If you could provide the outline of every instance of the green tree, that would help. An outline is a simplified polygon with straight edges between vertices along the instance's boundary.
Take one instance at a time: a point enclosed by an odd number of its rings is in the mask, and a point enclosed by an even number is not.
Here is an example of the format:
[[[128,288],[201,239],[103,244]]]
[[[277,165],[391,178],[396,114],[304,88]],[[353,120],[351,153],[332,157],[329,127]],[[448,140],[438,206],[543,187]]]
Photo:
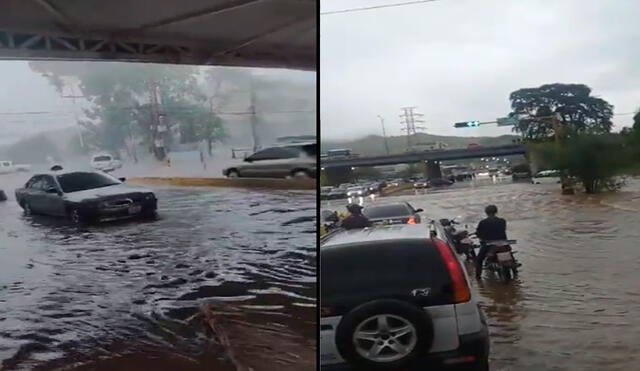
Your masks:
[[[536,88],[528,88],[520,89],[511,93],[510,98],[512,111],[509,115],[526,115],[528,119],[521,119],[519,125],[514,127],[514,131],[519,133],[526,139],[530,141],[543,141],[553,137],[555,133],[555,128],[549,117],[553,115],[559,115],[560,127],[563,132],[563,136],[569,137],[582,134],[597,134],[610,133],[612,126],[613,106],[605,100],[591,95],[591,90],[588,86],[581,84],[564,84],[556,83],[543,85]]]
[[[85,118],[79,123],[87,129],[87,141],[95,147],[116,152],[126,147],[126,140],[133,135],[141,136],[151,149],[152,138],[151,123],[153,119],[151,101],[153,86],[157,85],[160,91],[161,109],[165,116],[170,132],[179,132],[182,142],[190,140],[207,140],[210,146],[214,141],[225,139],[221,119],[210,112],[206,97],[200,84],[199,70],[195,67],[141,64],[115,63],[76,63],[74,69],[61,68],[54,62],[31,62],[31,66],[34,70],[42,72],[57,89],[64,90],[65,81],[77,80],[82,94],[91,104],[90,108],[85,109]]]
[[[632,164],[629,149],[624,143],[621,137],[616,135],[606,135],[585,134],[569,138],[563,143],[544,143],[535,145],[531,148],[537,153],[545,166],[564,171],[568,175],[576,177],[583,185],[587,193],[597,193],[607,189],[611,189],[615,182],[615,177],[628,171]]]

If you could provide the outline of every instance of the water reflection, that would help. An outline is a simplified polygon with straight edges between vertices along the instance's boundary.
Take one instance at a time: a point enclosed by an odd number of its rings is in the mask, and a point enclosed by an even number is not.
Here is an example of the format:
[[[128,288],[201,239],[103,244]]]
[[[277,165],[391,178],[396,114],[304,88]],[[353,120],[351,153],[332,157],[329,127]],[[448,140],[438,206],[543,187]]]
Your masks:
[[[250,336],[252,327],[257,334],[261,325],[275,326],[283,334],[282,353],[277,349],[273,351],[281,355],[284,369],[296,369],[292,354],[298,357],[298,366],[314,359],[316,270],[315,235],[315,193],[263,193],[243,191],[164,189],[157,191],[160,202],[160,216],[157,220],[108,223],[103,225],[76,227],[61,219],[46,217],[24,217],[17,205],[11,201],[0,206],[0,306],[0,357],[3,369],[49,369],[74,365],[80,369],[135,369],[144,365],[157,369],[232,370],[237,369],[206,336],[204,323],[193,320],[205,304],[212,302],[236,314],[223,317],[227,333],[244,334],[242,339],[231,336],[235,353],[251,358],[246,364],[258,371],[274,365],[265,352],[260,356],[254,354],[263,340]],[[270,339],[276,349],[277,338]]]
[[[491,370],[537,371],[542,370],[634,370],[640,358],[640,345],[637,341],[637,330],[640,326],[640,297],[637,280],[640,269],[640,251],[637,247],[640,229],[635,227],[640,223],[640,181],[630,182],[624,191],[615,194],[562,196],[557,185],[535,185],[528,183],[497,182],[494,186],[492,179],[479,179],[473,182],[457,183],[448,189],[428,192],[410,190],[403,195],[379,198],[376,202],[408,202],[416,208],[424,209],[423,220],[462,216],[460,222],[473,228],[484,216],[484,207],[489,204],[497,205],[501,216],[507,219],[509,237],[518,240],[516,248],[518,259],[522,266],[515,281],[507,285],[488,275],[479,283],[472,279],[472,285],[477,292],[488,317],[492,341]]]

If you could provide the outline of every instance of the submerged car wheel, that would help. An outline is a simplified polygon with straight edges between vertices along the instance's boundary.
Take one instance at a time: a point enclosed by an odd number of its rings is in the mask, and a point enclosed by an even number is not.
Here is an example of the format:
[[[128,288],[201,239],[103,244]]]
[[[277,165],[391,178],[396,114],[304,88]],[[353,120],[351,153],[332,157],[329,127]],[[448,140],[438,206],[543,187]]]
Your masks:
[[[402,369],[430,349],[434,335],[432,322],[427,312],[420,308],[406,302],[395,300],[378,300],[363,305],[344,316],[337,328],[336,335],[336,345],[343,358],[358,369],[368,370],[391,369]]]
[[[33,215],[33,213],[30,205],[28,202],[24,202],[22,206],[23,206],[24,214],[25,216],[29,216]]]
[[[303,170],[297,170],[291,173],[293,174],[289,177],[291,178],[302,179],[310,178],[311,177],[307,171]]]
[[[239,176],[239,174],[237,170],[229,170],[227,174],[227,177],[230,178],[238,178]]]
[[[78,209],[71,209],[69,212],[69,220],[75,224],[79,224],[83,221],[79,211]]]

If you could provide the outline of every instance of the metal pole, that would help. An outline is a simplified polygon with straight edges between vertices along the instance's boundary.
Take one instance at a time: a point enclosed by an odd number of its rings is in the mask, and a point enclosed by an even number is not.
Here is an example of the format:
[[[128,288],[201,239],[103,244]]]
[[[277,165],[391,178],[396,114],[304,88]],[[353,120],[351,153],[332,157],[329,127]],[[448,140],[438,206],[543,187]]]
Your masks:
[[[256,97],[254,89],[252,85],[251,92],[251,105],[250,109],[251,115],[251,125],[253,141],[253,151],[255,152],[257,151],[259,146],[259,142],[257,132],[257,119],[255,103],[256,101]]]

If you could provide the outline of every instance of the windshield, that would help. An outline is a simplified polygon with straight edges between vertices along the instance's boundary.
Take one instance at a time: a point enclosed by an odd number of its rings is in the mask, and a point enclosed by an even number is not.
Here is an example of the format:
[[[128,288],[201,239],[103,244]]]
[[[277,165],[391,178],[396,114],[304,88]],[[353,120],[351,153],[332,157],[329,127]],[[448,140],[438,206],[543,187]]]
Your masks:
[[[94,161],[97,162],[111,161],[111,157],[109,156],[104,155],[102,156],[98,156],[94,157]]]
[[[408,216],[413,213],[407,205],[399,204],[394,205],[386,205],[382,206],[368,207],[363,210],[363,214],[367,217],[371,219],[385,218],[403,216]]]
[[[57,176],[57,179],[64,193],[69,193],[86,190],[105,187],[108,186],[120,184],[121,182],[114,178],[105,174],[89,172],[75,172]]]

